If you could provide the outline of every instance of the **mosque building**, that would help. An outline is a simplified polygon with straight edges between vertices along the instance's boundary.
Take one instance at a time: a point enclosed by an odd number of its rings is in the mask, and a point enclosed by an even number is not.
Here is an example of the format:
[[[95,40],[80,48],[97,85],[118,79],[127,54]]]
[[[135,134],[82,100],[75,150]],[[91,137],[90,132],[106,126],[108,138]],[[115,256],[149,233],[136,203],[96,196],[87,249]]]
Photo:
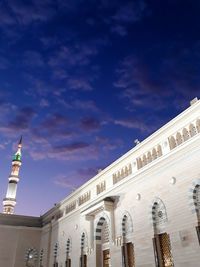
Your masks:
[[[190,107],[185,110],[142,142],[136,142],[136,146],[103,170],[40,217],[14,215],[21,162],[22,138],[12,162],[12,167],[6,195],[3,201],[3,211],[0,215],[0,267],[174,267],[200,267],[200,125],[200,101],[196,97],[191,103]]]

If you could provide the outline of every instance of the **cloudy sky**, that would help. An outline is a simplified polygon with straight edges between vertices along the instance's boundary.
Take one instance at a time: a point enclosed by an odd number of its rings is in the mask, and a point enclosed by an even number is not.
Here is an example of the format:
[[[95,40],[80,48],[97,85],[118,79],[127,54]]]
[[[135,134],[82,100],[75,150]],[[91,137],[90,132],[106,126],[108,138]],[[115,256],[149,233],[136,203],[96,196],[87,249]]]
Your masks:
[[[5,197],[12,156],[16,148],[16,144],[21,134],[23,135],[23,164],[21,170],[21,178],[18,188],[16,214],[40,215],[94,175],[98,169],[105,167],[134,146],[134,139],[142,140],[190,105],[189,101],[200,94],[200,0],[170,0],[163,1],[157,0],[42,0],[1,0],[0,6],[0,198]]]

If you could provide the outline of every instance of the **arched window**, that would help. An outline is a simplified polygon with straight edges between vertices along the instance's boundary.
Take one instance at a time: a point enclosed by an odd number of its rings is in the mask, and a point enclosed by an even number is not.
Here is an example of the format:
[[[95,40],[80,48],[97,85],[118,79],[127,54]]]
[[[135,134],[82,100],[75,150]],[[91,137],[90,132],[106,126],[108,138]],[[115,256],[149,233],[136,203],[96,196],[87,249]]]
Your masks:
[[[140,157],[138,158],[137,159],[137,165],[138,171],[141,167],[142,169],[142,161]]]
[[[152,209],[152,217],[154,229],[156,233],[158,233],[160,232],[162,227],[164,227],[164,226],[167,221],[167,216],[166,209],[162,200],[158,199],[154,202]]]
[[[150,163],[152,162],[152,157],[151,152],[148,152],[147,155],[147,162]]]
[[[129,175],[132,174],[132,165],[130,163],[128,166],[128,173]]]
[[[125,177],[129,175],[128,167],[126,165],[125,168]]]
[[[196,135],[197,133],[196,127],[192,124],[190,124],[189,128],[190,136],[192,137]]]
[[[146,155],[143,155],[143,165],[144,167],[147,163],[147,160]]]
[[[157,153],[155,148],[153,148],[152,153],[152,158],[153,160],[157,159]]]
[[[183,136],[183,140],[186,141],[190,138],[190,136],[188,131],[185,127],[182,132]]]
[[[170,137],[169,138],[169,142],[170,148],[171,150],[175,148],[177,145],[176,146],[176,141],[174,137],[172,136]]]
[[[120,172],[119,170],[117,173],[117,177],[118,181],[119,181],[121,177]]]
[[[178,145],[182,144],[183,143],[183,139],[181,134],[178,132],[176,135],[176,141]]]
[[[162,155],[162,150],[161,145],[158,145],[157,148],[157,153],[158,157],[161,157]]]
[[[123,216],[122,223],[122,236],[126,237],[126,236],[130,235],[133,231],[133,225],[132,220],[130,214],[126,212],[127,213]]]
[[[196,124],[197,132],[200,133],[200,120],[199,118],[196,122]]]
[[[125,173],[124,168],[122,168],[121,173],[121,178],[124,178],[125,177]]]

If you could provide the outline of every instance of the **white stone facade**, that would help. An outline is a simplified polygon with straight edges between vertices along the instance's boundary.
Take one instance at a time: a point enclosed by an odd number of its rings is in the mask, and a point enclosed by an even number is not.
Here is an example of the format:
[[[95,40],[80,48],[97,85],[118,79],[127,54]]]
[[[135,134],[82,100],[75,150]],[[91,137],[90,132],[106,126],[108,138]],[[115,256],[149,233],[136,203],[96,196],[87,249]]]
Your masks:
[[[129,266],[123,256],[123,246],[132,243],[134,258],[134,266],[139,267],[167,266],[186,267],[200,267],[200,247],[196,228],[200,223],[200,117],[200,102],[199,100],[182,113],[145,140],[137,145],[131,150],[98,174],[45,214],[39,219],[37,225],[32,224],[28,221],[22,225],[14,220],[8,226],[11,215],[4,220],[0,218],[0,266],[9,267],[37,266],[50,267],[56,266],[61,267],[66,266],[66,262],[73,267],[85,266],[92,267],[103,267],[103,262],[107,262],[107,266],[117,267],[124,266]],[[166,255],[161,253],[158,248],[154,250],[153,239],[155,244],[158,237],[165,238],[164,233],[169,237],[171,257],[173,264],[167,263],[168,259]],[[36,259],[28,262],[27,257],[29,252]],[[109,251],[110,259],[106,254],[102,251]],[[155,258],[161,261],[156,264]],[[164,244],[160,240],[160,247]],[[88,265],[83,265],[86,260]],[[155,256],[155,250],[159,255]],[[103,260],[104,255],[107,260]]]

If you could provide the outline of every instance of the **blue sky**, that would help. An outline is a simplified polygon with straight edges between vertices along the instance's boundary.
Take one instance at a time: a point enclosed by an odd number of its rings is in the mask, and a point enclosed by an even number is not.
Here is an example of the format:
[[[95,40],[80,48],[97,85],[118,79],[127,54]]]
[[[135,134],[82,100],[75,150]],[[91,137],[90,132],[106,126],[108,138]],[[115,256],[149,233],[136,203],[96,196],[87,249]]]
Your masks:
[[[116,1],[102,0],[97,1],[91,0],[56,0],[30,1],[8,0],[0,2],[0,167],[0,198],[5,197],[12,156],[21,133],[23,137],[23,164],[21,170],[21,179],[18,187],[16,213],[32,215],[40,215],[49,209],[52,205],[65,197],[73,190],[97,173],[98,169],[105,167],[134,146],[134,139],[142,140],[183,110],[189,105],[189,101],[200,94],[200,16],[200,1],[186,1],[114,0]]]

